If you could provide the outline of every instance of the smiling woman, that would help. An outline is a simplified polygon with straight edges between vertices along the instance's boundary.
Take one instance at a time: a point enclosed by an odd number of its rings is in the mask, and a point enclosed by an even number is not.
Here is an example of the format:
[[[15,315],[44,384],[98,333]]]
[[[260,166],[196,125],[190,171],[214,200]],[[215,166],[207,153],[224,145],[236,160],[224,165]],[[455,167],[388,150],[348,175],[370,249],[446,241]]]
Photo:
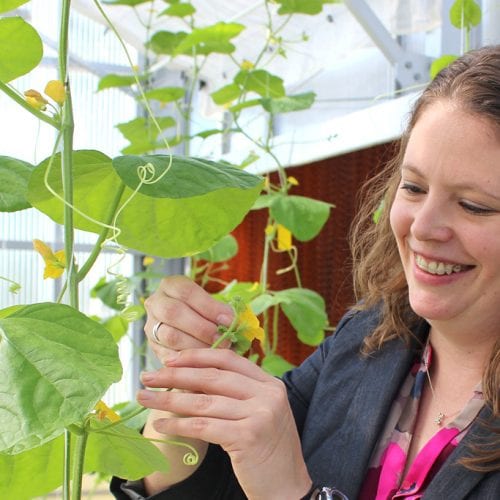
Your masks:
[[[158,439],[181,436],[199,451],[199,467],[178,466],[168,474],[154,474],[131,484],[115,479],[111,488],[117,498],[150,498],[161,499],[208,498],[224,500],[345,498],[367,500],[407,498],[449,498],[474,499],[496,498],[500,489],[500,317],[500,203],[500,45],[468,53],[439,74],[416,102],[398,157],[368,185],[352,235],[355,283],[360,301],[339,323],[335,332],[302,365],[286,373],[280,381],[228,349],[206,349],[222,321],[229,322],[227,306],[217,302],[187,278],[166,278],[147,304],[146,334],[151,335],[149,326],[161,321],[165,331],[175,329],[176,345],[168,335],[161,338],[166,366],[141,378],[147,389],[138,392],[138,402],[153,410],[143,434]],[[377,223],[372,218],[382,199],[385,203]],[[164,442],[157,445],[164,454],[176,452]],[[182,392],[156,390],[175,387]]]

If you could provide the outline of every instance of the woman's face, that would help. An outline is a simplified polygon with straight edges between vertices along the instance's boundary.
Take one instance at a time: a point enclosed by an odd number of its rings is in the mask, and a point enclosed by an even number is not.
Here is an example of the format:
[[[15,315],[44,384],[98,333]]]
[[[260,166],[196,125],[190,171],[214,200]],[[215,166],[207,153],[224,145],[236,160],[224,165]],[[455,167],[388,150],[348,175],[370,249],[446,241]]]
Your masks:
[[[419,315],[431,321],[459,320],[460,327],[481,326],[498,336],[500,329],[500,131],[489,123],[454,106],[451,102],[443,100],[432,104],[422,114],[411,133],[401,168],[401,181],[391,209],[390,219],[407,281],[411,307]]]

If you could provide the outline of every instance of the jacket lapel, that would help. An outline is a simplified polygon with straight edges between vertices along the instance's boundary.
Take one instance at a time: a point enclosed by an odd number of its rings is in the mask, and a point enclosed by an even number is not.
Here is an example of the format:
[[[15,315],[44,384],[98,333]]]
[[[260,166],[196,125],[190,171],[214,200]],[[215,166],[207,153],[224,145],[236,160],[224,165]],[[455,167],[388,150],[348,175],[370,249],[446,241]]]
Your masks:
[[[465,458],[471,455],[470,448],[470,444],[488,442],[488,438],[491,439],[491,433],[482,422],[486,421],[490,424],[492,416],[490,407],[484,407],[475,421],[463,439],[456,448],[434,478],[431,484],[424,495],[424,499],[429,500],[441,500],[447,491],[459,492],[460,496],[454,496],[453,500],[461,500],[467,498],[470,493],[484,477],[485,473],[473,471],[457,463],[460,459]],[[500,426],[500,418],[497,417],[493,422],[493,426]]]
[[[365,479],[371,456],[371,452],[376,446],[381,433],[385,426],[392,404],[398,393],[402,384],[407,376],[418,352],[428,333],[428,325],[423,322],[415,332],[415,338],[410,349],[400,340],[391,341],[384,349],[378,352],[364,364],[364,370],[360,371],[359,376],[361,382],[354,394],[346,415],[343,438],[350,448],[358,450],[358,453],[346,453],[336,468],[340,473],[340,477],[336,477],[336,483],[341,490],[349,491],[349,498],[357,498],[360,489]]]

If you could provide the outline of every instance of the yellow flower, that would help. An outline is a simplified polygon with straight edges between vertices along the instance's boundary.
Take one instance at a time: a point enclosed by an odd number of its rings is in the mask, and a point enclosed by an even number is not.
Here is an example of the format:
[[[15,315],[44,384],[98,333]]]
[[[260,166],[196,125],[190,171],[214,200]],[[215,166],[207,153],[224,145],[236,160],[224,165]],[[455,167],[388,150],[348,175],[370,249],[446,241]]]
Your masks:
[[[45,111],[48,101],[37,91],[33,89],[29,89],[24,92],[25,98],[27,103],[31,105],[34,108],[43,111]]]
[[[36,239],[33,242],[34,249],[41,255],[45,263],[44,275],[44,279],[49,278],[57,279],[57,278],[61,277],[66,267],[66,260],[64,250],[53,252],[51,248],[40,240]]]
[[[277,228],[277,241],[278,249],[284,251],[292,249],[292,233],[284,226],[278,223]]]
[[[147,267],[148,266],[152,265],[155,261],[155,258],[150,256],[145,256],[143,259],[143,266]]]
[[[62,106],[66,98],[66,93],[64,85],[62,81],[58,80],[52,80],[47,83],[44,91],[46,95],[53,99],[56,103]]]
[[[97,418],[101,421],[107,419],[113,422],[118,422],[121,418],[117,413],[110,408],[101,400],[96,404],[95,408]]]
[[[241,64],[241,69],[244,70],[250,70],[254,68],[254,64],[252,62],[245,59],[244,59]]]
[[[244,310],[239,313],[238,320],[238,333],[242,334],[247,340],[251,341],[255,339],[259,340],[260,342],[264,342],[264,331],[260,324],[259,320],[248,305],[246,305]]]
[[[269,236],[273,235],[275,230],[274,225],[270,225],[272,224],[268,225],[267,225],[265,229],[265,233],[268,237]]]
[[[293,176],[289,176],[287,179],[288,183],[293,186],[297,186],[299,185],[299,181],[294,177]]]

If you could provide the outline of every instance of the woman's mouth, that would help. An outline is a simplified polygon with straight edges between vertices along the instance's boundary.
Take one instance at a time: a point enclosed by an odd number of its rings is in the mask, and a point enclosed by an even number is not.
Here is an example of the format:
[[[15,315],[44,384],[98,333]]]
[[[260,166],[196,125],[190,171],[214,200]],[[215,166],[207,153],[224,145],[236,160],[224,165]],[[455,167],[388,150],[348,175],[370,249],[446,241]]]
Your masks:
[[[448,275],[461,272],[470,269],[475,266],[467,265],[455,264],[439,261],[432,260],[428,260],[419,254],[415,254],[415,262],[417,267],[430,274],[437,275]]]

